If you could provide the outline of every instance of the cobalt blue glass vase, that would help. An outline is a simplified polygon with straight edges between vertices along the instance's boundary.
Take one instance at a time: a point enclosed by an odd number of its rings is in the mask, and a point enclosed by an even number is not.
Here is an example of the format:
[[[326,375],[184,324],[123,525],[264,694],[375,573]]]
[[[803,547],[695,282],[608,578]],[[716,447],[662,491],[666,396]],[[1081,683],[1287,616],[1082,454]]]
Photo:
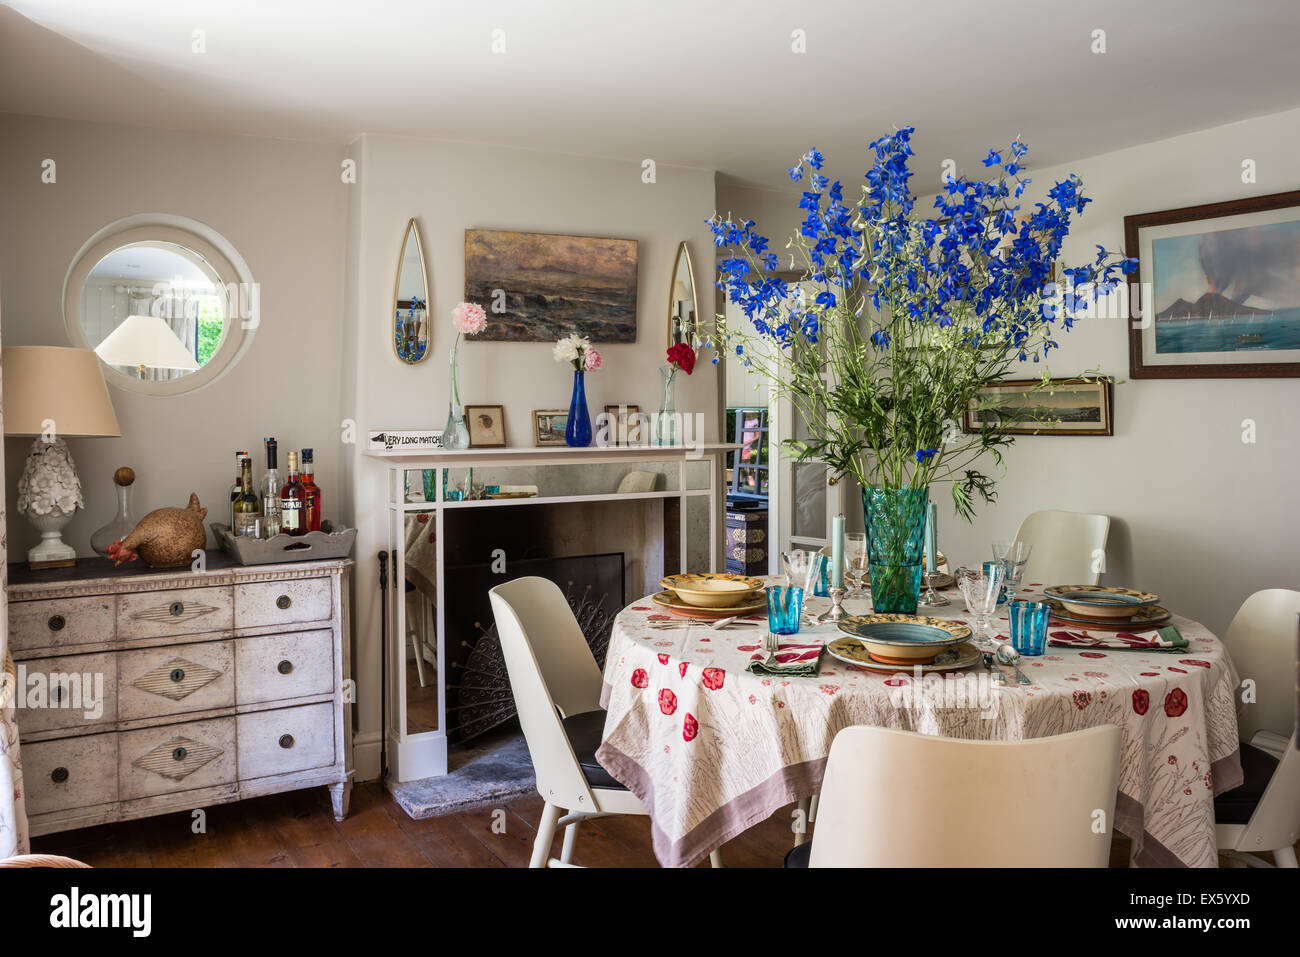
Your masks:
[[[928,508],[928,488],[888,488],[866,487],[862,492],[868,548],[868,567],[874,613],[882,614],[892,613],[915,615],[919,604],[924,544],[924,533]]]
[[[592,440],[592,426],[586,400],[583,370],[575,370],[572,396],[567,421],[565,435],[566,444],[571,447],[588,447]]]

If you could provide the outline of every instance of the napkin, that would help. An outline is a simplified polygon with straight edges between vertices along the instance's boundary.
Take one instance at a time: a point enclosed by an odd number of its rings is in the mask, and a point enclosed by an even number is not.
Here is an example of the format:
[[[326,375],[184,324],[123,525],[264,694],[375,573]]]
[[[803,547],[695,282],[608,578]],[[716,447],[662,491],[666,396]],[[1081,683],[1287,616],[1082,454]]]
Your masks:
[[[754,675],[785,676],[814,676],[818,674],[823,647],[821,643],[809,644],[785,643],[779,644],[775,659],[771,664],[766,664],[767,652],[763,650],[758,651],[753,654],[746,670]]]
[[[1190,642],[1175,627],[1171,625],[1154,630],[1131,633],[1124,631],[1096,633],[1085,630],[1053,630],[1049,632],[1050,644],[1057,646],[1083,648],[1098,648],[1110,650],[1187,651]]]

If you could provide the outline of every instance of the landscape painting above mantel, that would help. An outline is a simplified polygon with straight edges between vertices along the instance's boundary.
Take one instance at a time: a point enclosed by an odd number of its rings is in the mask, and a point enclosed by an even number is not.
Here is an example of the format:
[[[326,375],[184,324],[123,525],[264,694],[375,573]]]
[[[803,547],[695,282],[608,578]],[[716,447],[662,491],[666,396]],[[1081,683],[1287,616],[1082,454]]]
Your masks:
[[[1300,193],[1287,193],[1125,218],[1128,249],[1139,258],[1139,271],[1133,278],[1142,284],[1142,305],[1150,314],[1133,323],[1130,340],[1131,373],[1135,378],[1154,377],[1300,376]]]
[[[485,307],[489,325],[476,339],[498,341],[554,341],[575,332],[597,343],[636,342],[638,241],[565,235],[467,229],[465,233],[465,299]]]

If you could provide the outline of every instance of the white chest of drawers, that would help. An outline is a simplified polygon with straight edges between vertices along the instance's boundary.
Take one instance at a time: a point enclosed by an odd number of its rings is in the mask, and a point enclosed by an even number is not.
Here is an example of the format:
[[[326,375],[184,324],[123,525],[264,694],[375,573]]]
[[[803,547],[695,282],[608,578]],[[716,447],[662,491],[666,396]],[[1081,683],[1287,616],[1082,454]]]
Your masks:
[[[20,671],[15,699],[30,831],[33,835],[202,807],[300,788],[328,785],[336,818],[345,816],[350,792],[352,684],[349,675],[348,591],[349,559],[243,567],[213,552],[204,571],[115,568],[106,560],[80,560],[76,568],[35,571],[11,565],[9,591],[9,649]]]

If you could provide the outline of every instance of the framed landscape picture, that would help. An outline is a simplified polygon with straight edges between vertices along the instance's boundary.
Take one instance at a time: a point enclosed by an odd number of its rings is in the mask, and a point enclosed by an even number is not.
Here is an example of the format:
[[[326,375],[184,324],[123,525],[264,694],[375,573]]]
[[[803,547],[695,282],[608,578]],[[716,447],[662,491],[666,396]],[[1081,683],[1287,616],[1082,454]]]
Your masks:
[[[1300,191],[1296,191],[1125,217],[1126,254],[1139,259],[1139,270],[1128,281],[1138,283],[1151,314],[1130,322],[1130,374],[1132,378],[1300,377]]]
[[[576,332],[597,343],[636,342],[638,254],[638,241],[566,235],[467,229],[465,233],[465,299],[484,306],[489,324],[475,339],[498,341],[554,341]]]
[[[532,414],[535,446],[562,446],[566,444],[565,434],[567,426],[568,410],[534,410]]]
[[[1113,435],[1113,383],[1109,380],[1055,379],[1045,388],[1039,379],[1022,380],[1005,380],[981,390],[980,395],[971,401],[963,414],[963,430],[969,433],[980,432],[984,422],[1006,435]]]

